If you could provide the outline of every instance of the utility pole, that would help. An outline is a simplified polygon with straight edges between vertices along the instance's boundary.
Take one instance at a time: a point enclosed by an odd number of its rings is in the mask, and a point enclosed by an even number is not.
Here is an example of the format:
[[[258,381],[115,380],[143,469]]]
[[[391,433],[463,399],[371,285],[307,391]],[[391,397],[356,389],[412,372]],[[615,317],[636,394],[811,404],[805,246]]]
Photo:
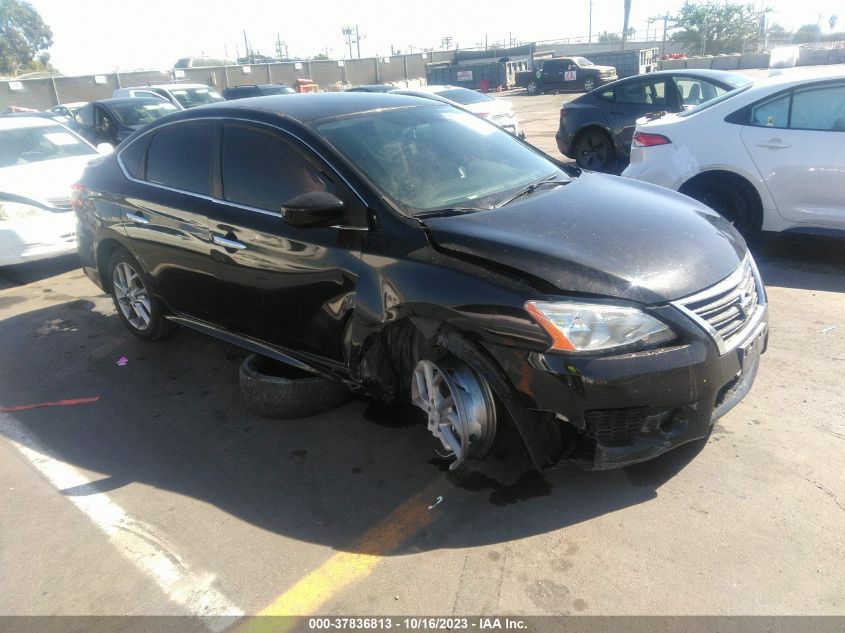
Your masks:
[[[588,44],[592,44],[592,18],[593,4],[593,0],[589,0],[589,17]]]
[[[622,42],[621,49],[625,51],[628,33],[628,29],[631,6],[631,0],[624,0],[624,15],[623,30],[621,42]]]
[[[245,28],[243,32],[244,37],[245,51],[245,57],[249,58],[251,57],[251,53],[247,37],[247,34]],[[253,60],[249,59],[250,63]]]
[[[360,41],[361,37],[358,30],[358,25],[356,25],[355,28],[355,35],[357,51],[357,56],[359,60],[361,58],[360,45]]]
[[[441,48],[443,48],[448,49],[453,41],[453,37],[451,36],[444,36],[441,41]]]
[[[668,13],[664,15],[664,21],[662,43],[662,56],[665,56],[667,53],[666,49],[667,37],[667,32],[669,15]]]
[[[343,27],[342,30],[343,35],[346,36],[349,53],[349,58],[352,59],[352,37],[353,31],[351,27]]]

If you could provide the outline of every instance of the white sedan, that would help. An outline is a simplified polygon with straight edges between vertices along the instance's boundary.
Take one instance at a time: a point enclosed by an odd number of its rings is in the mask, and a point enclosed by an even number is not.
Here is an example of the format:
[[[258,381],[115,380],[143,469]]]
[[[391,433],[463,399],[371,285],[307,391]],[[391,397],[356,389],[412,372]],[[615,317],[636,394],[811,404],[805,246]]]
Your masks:
[[[96,149],[67,128],[47,118],[33,117],[0,118],[0,266],[24,263],[76,252],[76,216],[70,201],[71,186],[79,179],[85,166],[99,155]]]
[[[391,94],[400,94],[430,98],[456,106],[468,111],[479,117],[490,121],[514,135],[525,139],[525,134],[519,122],[512,105],[509,101],[493,98],[480,92],[457,86],[445,85],[427,85],[413,88],[399,89],[391,92]]]
[[[623,172],[624,176],[660,185],[688,195],[708,205],[730,220],[740,232],[749,235],[759,230],[811,232],[845,234],[845,68],[828,67],[820,70],[798,69],[738,88],[696,109],[639,124],[633,138],[630,166]]]

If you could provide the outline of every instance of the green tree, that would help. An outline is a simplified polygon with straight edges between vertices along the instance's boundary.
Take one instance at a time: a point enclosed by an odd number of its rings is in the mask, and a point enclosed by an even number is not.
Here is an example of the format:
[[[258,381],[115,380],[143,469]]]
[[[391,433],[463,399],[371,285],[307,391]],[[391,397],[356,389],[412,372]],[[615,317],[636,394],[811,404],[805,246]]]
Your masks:
[[[53,43],[51,29],[46,25],[38,12],[30,3],[23,0],[0,0],[0,73],[14,75],[30,69],[46,66],[49,56],[46,51]]]
[[[821,34],[821,28],[816,24],[805,24],[798,28],[793,36],[793,43],[799,44],[816,42],[819,38]]]
[[[625,49],[626,42],[629,35],[629,22],[631,7],[631,0],[624,0],[624,15],[622,37],[622,49]]]
[[[746,4],[727,2],[719,3],[709,0],[703,3],[695,3],[686,0],[679,12],[673,27],[681,30],[672,35],[672,40],[683,44],[686,49],[699,54],[742,53],[754,40],[758,33],[760,13],[753,4]]]
[[[310,59],[317,60],[329,60],[329,56],[325,53],[320,53],[314,56]]]
[[[834,30],[838,22],[838,16],[836,15],[831,15],[829,19],[829,25],[831,32]]]
[[[598,43],[620,43],[621,39],[620,35],[616,33],[611,33],[604,31],[598,35]]]

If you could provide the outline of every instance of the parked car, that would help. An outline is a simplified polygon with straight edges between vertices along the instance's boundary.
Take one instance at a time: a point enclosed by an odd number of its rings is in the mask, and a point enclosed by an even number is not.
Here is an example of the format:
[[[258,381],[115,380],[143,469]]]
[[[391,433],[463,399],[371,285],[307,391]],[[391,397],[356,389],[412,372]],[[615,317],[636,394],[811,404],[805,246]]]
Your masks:
[[[111,98],[89,103],[77,112],[74,118],[77,125],[77,133],[93,144],[107,143],[116,146],[131,134],[145,125],[162,117],[178,111],[174,105],[159,98],[139,98]]]
[[[815,71],[803,69],[757,81],[752,85],[743,86],[693,110],[638,124],[634,135],[630,166],[623,172],[624,176],[661,185],[688,195],[708,205],[730,220],[739,231],[748,235],[760,231],[845,231],[845,70],[828,67]]]
[[[281,94],[296,94],[294,89],[284,84],[263,84],[261,85],[245,85],[229,87],[223,90],[223,98],[226,100],[231,100],[243,98],[274,95]]]
[[[596,65],[584,57],[549,58],[537,61],[533,70],[517,72],[515,78],[516,85],[525,88],[530,96],[552,91],[556,92],[560,90],[589,92],[602,85],[618,79],[615,67]]]
[[[556,137],[557,145],[561,153],[575,160],[580,167],[597,171],[612,172],[624,168],[628,163],[632,139],[637,119],[648,114],[659,116],[666,112],[679,112],[696,107],[751,81],[748,77],[731,72],[714,70],[671,70],[630,77],[612,83],[563,104],[560,111],[560,124]]]
[[[175,322],[330,379],[341,380],[374,397],[410,400],[426,414],[429,429],[457,463],[487,455],[499,429],[516,426],[537,468],[566,455],[593,468],[610,468],[644,460],[709,433],[715,420],[736,404],[750,389],[768,336],[766,294],[744,241],[722,217],[691,199],[654,186],[565,166],[466,111],[426,99],[389,94],[325,93],[229,102],[183,112],[152,124],[112,156],[88,167],[74,193],[83,270],[112,297],[119,317],[132,334],[147,340],[163,338]]]
[[[69,103],[61,104],[50,108],[49,112],[56,114],[65,116],[72,120],[78,110],[85,106],[89,102],[73,102]]]
[[[70,205],[70,186],[79,179],[85,164],[99,155],[97,150],[67,128],[47,118],[37,117],[2,117],[0,121],[0,266],[20,264],[76,252],[76,217]]]
[[[520,125],[516,114],[510,101],[493,98],[485,94],[465,88],[447,85],[429,85],[412,88],[393,90],[392,94],[406,95],[432,99],[465,109],[479,117],[488,120],[514,135],[525,139],[525,133]]]
[[[187,109],[205,104],[219,102],[225,100],[216,91],[204,84],[166,84],[162,85],[153,85],[134,87],[121,88],[113,90],[113,98],[131,98],[142,97],[163,99],[171,103],[179,109]]]
[[[388,84],[377,84],[373,85],[367,85],[357,86],[350,88],[346,89],[346,92],[368,92],[383,93],[390,92],[397,89],[395,86]]]

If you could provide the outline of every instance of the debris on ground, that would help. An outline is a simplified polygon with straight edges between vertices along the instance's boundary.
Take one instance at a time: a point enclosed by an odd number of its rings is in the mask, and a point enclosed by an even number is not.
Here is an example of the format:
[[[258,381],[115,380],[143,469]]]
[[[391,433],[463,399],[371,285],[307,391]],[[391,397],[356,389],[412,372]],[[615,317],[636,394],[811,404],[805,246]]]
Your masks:
[[[820,331],[821,334],[825,334],[837,328],[838,327],[837,325],[833,325],[825,328]]]
[[[8,413],[21,411],[39,408],[77,405],[93,403],[99,401],[100,396],[74,399],[70,399],[32,404],[20,405],[5,407],[0,407],[0,413]]]
[[[435,501],[432,505],[428,506],[428,510],[431,510],[441,503],[443,501],[443,497],[438,495]]]

